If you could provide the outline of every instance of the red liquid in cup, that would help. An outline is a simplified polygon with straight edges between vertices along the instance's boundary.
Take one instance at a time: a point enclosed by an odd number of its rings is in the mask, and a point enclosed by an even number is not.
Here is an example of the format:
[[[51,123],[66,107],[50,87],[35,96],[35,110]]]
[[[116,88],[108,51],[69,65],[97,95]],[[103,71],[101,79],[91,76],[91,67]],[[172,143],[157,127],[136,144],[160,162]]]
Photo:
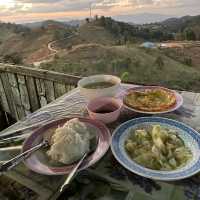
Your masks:
[[[107,104],[107,105],[101,107],[94,111],[95,113],[104,114],[113,112],[119,108],[115,105],[111,104]]]

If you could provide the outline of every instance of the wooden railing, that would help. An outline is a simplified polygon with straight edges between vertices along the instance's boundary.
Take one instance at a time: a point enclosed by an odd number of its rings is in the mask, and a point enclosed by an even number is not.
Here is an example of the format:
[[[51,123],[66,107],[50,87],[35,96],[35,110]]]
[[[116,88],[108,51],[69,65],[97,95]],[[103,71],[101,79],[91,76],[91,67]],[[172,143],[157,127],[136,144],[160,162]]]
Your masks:
[[[36,110],[57,98],[72,89],[76,87],[78,80],[80,80],[80,77],[74,76],[69,75],[46,70],[31,68],[26,67],[22,66],[11,65],[0,63],[0,100],[1,110],[11,115],[14,119],[18,120],[24,117],[28,114]]]

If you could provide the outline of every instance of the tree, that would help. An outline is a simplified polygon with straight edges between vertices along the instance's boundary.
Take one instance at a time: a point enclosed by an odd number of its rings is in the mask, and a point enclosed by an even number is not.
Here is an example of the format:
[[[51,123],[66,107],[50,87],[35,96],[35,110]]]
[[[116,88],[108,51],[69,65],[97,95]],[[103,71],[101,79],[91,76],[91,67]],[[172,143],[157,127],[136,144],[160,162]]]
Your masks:
[[[22,63],[22,58],[19,54],[15,53],[11,53],[13,54],[8,54],[3,57],[3,61],[7,63],[16,64],[22,64],[23,62]]]
[[[192,66],[192,58],[190,57],[186,57],[188,58],[184,58],[184,64],[189,65],[187,66]]]
[[[196,36],[194,32],[191,28],[186,28],[184,31],[184,35],[186,40],[196,40]]]
[[[57,40],[61,40],[65,38],[67,34],[68,36],[68,34],[65,30],[59,29],[57,29],[54,33],[54,39]]]
[[[195,34],[196,40],[200,40],[200,26],[198,25],[197,25],[192,28],[192,29]]]
[[[135,68],[136,67],[140,67],[141,65],[141,60],[138,58],[137,58],[134,63]]]
[[[124,43],[126,44],[130,37],[130,35],[128,31],[126,29],[124,32]]]
[[[175,40],[180,41],[184,39],[184,35],[180,32],[179,32],[175,34]]]
[[[160,41],[163,39],[163,32],[159,30],[158,31],[154,31],[150,34],[152,34],[152,38],[157,40]]]
[[[99,20],[101,26],[105,26],[105,22],[106,20],[104,16],[101,16]]]
[[[120,34],[120,26],[116,23],[111,23],[111,26],[109,27],[111,32],[117,36],[121,35]]]
[[[162,68],[164,66],[164,62],[162,57],[160,56],[158,56],[155,61],[155,64],[160,68]]]
[[[90,20],[91,19],[87,18],[85,19],[88,24],[90,21]]]
[[[94,15],[96,16],[94,17],[97,22],[98,19],[98,15]]]
[[[131,58],[128,57],[124,59],[123,62],[124,62],[123,65],[124,68],[128,69],[132,62]]]

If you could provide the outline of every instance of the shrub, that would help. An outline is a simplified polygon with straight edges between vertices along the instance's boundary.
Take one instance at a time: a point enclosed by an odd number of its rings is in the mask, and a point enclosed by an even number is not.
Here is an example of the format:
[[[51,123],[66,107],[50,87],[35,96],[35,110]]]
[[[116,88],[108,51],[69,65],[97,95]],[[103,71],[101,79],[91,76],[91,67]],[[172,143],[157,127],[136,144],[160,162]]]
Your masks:
[[[136,67],[140,67],[141,65],[141,61],[138,57],[134,62],[134,66]]]
[[[132,61],[131,58],[127,57],[129,58],[126,58],[124,59],[124,63],[123,64],[125,68],[127,68],[131,65]]]
[[[120,77],[122,78],[120,79],[124,82],[127,82],[129,78],[129,72],[123,72]]]
[[[15,53],[11,53],[13,54],[8,54],[3,57],[3,61],[7,63],[16,64],[22,64],[23,62],[22,63],[22,58],[19,54]]]
[[[158,56],[155,61],[155,63],[161,70],[164,65],[164,62],[162,57],[160,56]]]
[[[192,58],[190,57],[186,57],[188,58],[184,58],[184,64],[189,65],[187,66],[192,66]]]
[[[68,44],[67,49],[68,50],[72,50],[72,46],[73,48],[72,44]]]

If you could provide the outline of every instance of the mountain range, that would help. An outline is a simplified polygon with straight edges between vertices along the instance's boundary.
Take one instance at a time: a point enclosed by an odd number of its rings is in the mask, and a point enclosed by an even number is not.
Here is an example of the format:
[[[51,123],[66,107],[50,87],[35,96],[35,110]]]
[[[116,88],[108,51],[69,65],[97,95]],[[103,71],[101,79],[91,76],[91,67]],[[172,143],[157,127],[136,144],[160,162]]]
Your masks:
[[[144,14],[126,15],[120,15],[112,17],[113,20],[124,22],[133,25],[153,25],[155,24],[161,26],[166,26],[169,31],[176,32],[180,29],[183,29],[187,26],[192,26],[200,24],[200,15],[195,16],[191,16],[175,17],[168,15],[156,14],[142,13]],[[45,20],[47,21],[42,21],[29,23],[23,24],[22,25],[29,28],[36,28],[47,27],[50,25],[60,26],[65,28],[69,26],[77,27],[84,23],[85,20],[75,20],[65,21]]]
[[[142,24],[151,23],[160,22],[173,17],[175,16],[167,15],[151,13],[140,13],[142,14],[125,15],[121,15],[113,16],[112,18],[118,21],[121,21],[129,23],[138,24]]]
[[[109,17],[100,17],[90,20],[79,21],[63,22],[51,20],[20,25],[0,22],[0,62],[4,62],[28,65],[32,67],[36,66],[35,63],[40,63],[39,67],[49,70],[53,70],[70,74],[85,76],[90,74],[99,73],[113,73],[119,76],[125,72],[130,72],[129,80],[138,83],[162,84],[171,87],[175,86],[180,89],[188,89],[191,87],[200,88],[200,65],[195,63],[200,63],[199,54],[199,48],[195,40],[200,40],[200,15],[198,16],[187,16],[180,18],[173,18],[167,19],[161,22],[139,25],[132,22],[127,23],[117,21]],[[151,41],[157,43],[171,40],[175,44],[177,40],[191,40],[192,45],[196,44],[191,48],[186,51],[177,53],[170,48],[168,53],[160,49],[144,49],[139,46],[146,41]],[[167,76],[165,80],[162,79]]]
[[[100,18],[94,23],[89,23],[87,27],[83,25],[88,23],[84,20],[74,20],[65,22],[50,20],[25,24],[21,25],[0,22],[0,55],[19,53],[23,60],[35,60],[35,58],[41,55],[45,56],[49,54],[45,44],[54,40],[58,40],[64,37],[65,38],[72,31],[76,31],[80,36],[75,43],[79,40],[79,44],[87,42],[99,43],[100,40],[103,43],[120,43],[125,40],[129,40],[141,42],[146,40],[161,41],[174,39],[174,34],[180,33],[179,39],[184,40],[185,29],[190,37],[188,38],[194,38],[194,33],[197,41],[200,37],[200,16],[186,16],[179,18],[168,18],[170,16],[154,14],[151,18],[149,14],[144,15],[118,16],[120,20],[122,17],[131,23],[120,22],[108,17]],[[133,22],[134,17],[138,19],[141,17],[139,16],[151,19],[167,19],[161,22],[142,25],[134,24],[139,21]]]
[[[29,23],[22,24],[22,25],[27,27],[30,28],[37,28],[46,27],[50,25],[51,24],[58,25],[67,26],[65,27],[70,26],[76,27],[79,26],[82,22],[84,20],[77,20],[63,21],[47,20],[45,21],[41,21]]]
[[[168,15],[159,14],[147,13],[140,13],[142,14],[124,15],[118,15],[111,17],[115,20],[124,22],[132,24],[143,24],[160,22],[170,18],[173,18],[174,20],[174,16]],[[54,20],[48,20],[44,21],[41,21],[29,23],[22,24],[25,26],[31,28],[37,28],[45,25],[45,23],[49,23],[53,21]],[[58,22],[68,25],[73,26],[78,26],[85,20],[80,20],[76,19],[78,20],[63,21],[65,20],[59,21],[58,19]]]

